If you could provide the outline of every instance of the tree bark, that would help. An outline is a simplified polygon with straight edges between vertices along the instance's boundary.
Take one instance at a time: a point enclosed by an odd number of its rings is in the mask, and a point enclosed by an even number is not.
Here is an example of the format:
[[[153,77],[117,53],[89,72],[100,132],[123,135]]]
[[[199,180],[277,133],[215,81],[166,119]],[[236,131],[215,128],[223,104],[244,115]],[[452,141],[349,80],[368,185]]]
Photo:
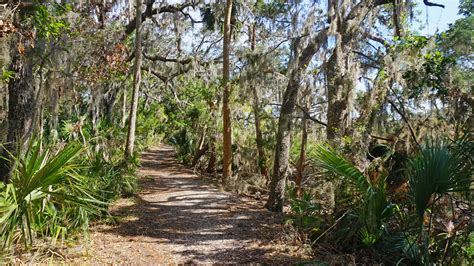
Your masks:
[[[31,56],[30,51],[22,55],[18,53],[16,43],[12,48],[13,52],[11,70],[15,72],[15,77],[8,82],[8,93],[9,97],[8,106],[8,114],[7,118],[8,124],[8,129],[7,140],[1,153],[4,158],[0,158],[0,180],[4,182],[8,182],[12,166],[8,160],[10,157],[9,153],[15,156],[22,152],[27,147],[35,126],[35,120],[37,117],[37,105],[38,101],[37,97],[38,93],[35,87],[35,80],[33,70],[33,64],[29,57]]]
[[[68,56],[66,54],[58,50],[53,48],[50,55],[49,55],[53,68],[47,72],[44,87],[45,92],[48,105],[46,105],[48,112],[48,116],[47,118],[49,130],[49,136],[54,144],[58,139],[59,116],[60,108],[60,103],[61,91],[63,87],[64,81],[61,76],[58,70],[62,64],[61,58]]]
[[[290,145],[290,137],[292,126],[293,112],[294,114],[298,94],[306,69],[315,53],[319,50],[320,45],[325,41],[326,35],[326,31],[322,30],[315,38],[311,39],[301,53],[294,56],[297,60],[295,66],[289,73],[289,79],[287,87],[284,93],[279,119],[275,150],[274,166],[270,188],[270,194],[267,202],[265,206],[271,211],[282,212],[283,210],[288,164]]]
[[[117,100],[117,96],[119,93],[120,88],[119,84],[118,84],[113,83],[107,86],[111,86],[110,87],[102,97],[102,103],[101,105],[103,109],[103,113],[102,117],[106,119],[106,121],[113,122],[113,120],[114,108]]]
[[[356,63],[352,58],[351,52],[358,43],[358,37],[362,31],[361,27],[369,12],[376,6],[386,2],[373,0],[362,1],[353,7],[347,15],[344,14],[341,7],[348,4],[335,0],[330,2],[330,19],[334,30],[334,34],[336,38],[335,47],[327,64],[327,86],[328,96],[327,119],[327,140],[334,146],[341,144],[341,138],[346,135],[350,120],[350,102],[353,96],[352,94],[357,76],[357,67]]]
[[[137,114],[138,104],[139,92],[141,81],[141,68],[142,58],[141,29],[141,25],[142,21],[141,18],[142,0],[136,0],[136,25],[135,32],[136,36],[135,41],[135,59],[134,80],[134,84],[131,102],[131,105],[129,119],[129,125],[125,153],[125,160],[129,160],[133,156],[135,139],[135,135]]]
[[[296,170],[296,177],[295,184],[296,182],[297,196],[301,196],[302,192],[302,188],[301,184],[302,182],[305,165],[306,157],[305,158],[308,133],[307,117],[305,114],[302,119],[302,130],[301,143],[299,161],[298,159]],[[304,108],[304,112],[309,113],[309,108],[311,103],[311,99],[312,98],[308,99]]]
[[[371,138],[377,112],[381,109],[385,102],[389,84],[390,80],[384,81],[376,79],[376,83],[367,96],[367,98],[362,107],[359,118],[355,122],[356,127],[352,129],[353,142],[352,145],[352,160],[359,169],[364,169],[367,163],[366,155],[369,148]]]
[[[223,120],[223,179],[225,180],[229,178],[232,174],[232,144],[231,113],[229,101],[230,101],[231,87],[229,80],[230,76],[230,53],[231,31],[231,22],[232,0],[227,0],[226,3],[224,29],[223,56],[223,83],[224,87],[223,96],[223,104],[222,108]]]
[[[210,173],[215,173],[216,171],[216,164],[217,160],[215,144],[216,139],[214,134],[212,134],[210,138],[209,147],[209,154],[210,152],[209,158],[208,165],[206,169],[207,172]]]
[[[208,128],[209,141],[208,144],[209,148],[207,153],[209,154],[209,159],[208,164],[206,170],[207,173],[212,173],[212,174],[216,172],[216,165],[217,159],[216,146],[215,144],[217,140],[217,130],[215,125],[210,125]],[[208,109],[210,113],[210,121],[215,121],[217,118],[217,107],[220,103],[214,103],[213,101],[209,101],[208,104]]]
[[[255,123],[255,127],[256,141],[258,156],[258,160],[257,164],[260,174],[266,178],[268,177],[268,172],[266,162],[266,158],[265,151],[263,143],[263,138],[261,128],[261,113],[260,98],[254,81],[252,79],[250,86],[251,90],[253,94],[253,108]],[[250,29],[250,34],[251,52],[255,51],[256,37],[256,24],[254,23]],[[254,69],[256,68],[255,63],[253,58],[252,60],[252,68]]]
[[[121,121],[121,127],[125,129],[127,117],[127,91],[125,88],[122,95],[122,111],[121,109],[122,114]]]
[[[258,95],[258,93],[255,85],[252,85],[251,87],[254,97],[254,104],[253,108],[255,123],[255,127],[256,141],[258,156],[258,167],[259,171],[262,176],[266,177],[268,176],[268,172],[267,168],[266,161],[265,149],[263,143],[263,135],[261,129],[261,117],[260,98]]]
[[[199,140],[198,145],[195,151],[192,162],[191,166],[193,166],[194,167],[198,162],[201,157],[206,153],[209,148],[209,146],[208,144],[204,145],[207,133],[207,123],[203,128],[201,134],[201,136]]]
[[[60,95],[59,88],[54,88],[54,83],[57,82],[56,76],[55,73],[50,73],[49,77],[47,80],[48,84],[47,86],[49,90],[50,96],[49,113],[50,115],[49,120],[50,136],[53,142],[56,142],[58,138],[58,133],[59,117],[58,119],[59,111],[59,107]]]
[[[347,134],[348,123],[350,119],[350,101],[352,98],[352,91],[354,87],[353,77],[352,73],[348,73],[350,65],[346,65],[349,55],[341,50],[349,49],[346,45],[342,47],[336,48],[328,62],[328,67],[327,71],[328,79],[327,87],[328,95],[327,120],[327,140],[333,145],[340,145],[340,139]]]

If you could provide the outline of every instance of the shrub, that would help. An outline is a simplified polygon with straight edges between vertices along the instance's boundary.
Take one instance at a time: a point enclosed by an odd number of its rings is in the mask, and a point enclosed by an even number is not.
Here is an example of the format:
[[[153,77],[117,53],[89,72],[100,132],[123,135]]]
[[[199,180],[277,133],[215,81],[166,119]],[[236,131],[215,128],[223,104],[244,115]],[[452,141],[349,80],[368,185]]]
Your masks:
[[[0,217],[1,239],[3,243],[3,248],[7,248],[21,238],[26,245],[32,245],[35,235],[41,235],[56,238],[61,234],[67,234],[66,228],[79,228],[83,225],[87,225],[89,214],[97,213],[100,208],[104,206],[102,202],[96,199],[90,191],[84,177],[77,173],[83,166],[73,163],[73,159],[83,150],[78,144],[72,143],[55,153],[48,149],[41,151],[41,141],[33,141],[23,156],[9,156],[14,166],[12,176],[9,184],[0,186]]]

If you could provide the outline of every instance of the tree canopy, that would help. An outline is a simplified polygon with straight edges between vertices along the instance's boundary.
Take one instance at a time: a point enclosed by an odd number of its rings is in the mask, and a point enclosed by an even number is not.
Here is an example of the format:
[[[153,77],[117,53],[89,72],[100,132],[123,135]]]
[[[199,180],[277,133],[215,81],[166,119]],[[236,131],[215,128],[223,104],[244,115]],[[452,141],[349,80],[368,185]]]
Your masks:
[[[264,198],[267,210],[285,213],[294,231],[321,257],[323,248],[344,254],[372,254],[370,262],[387,263],[473,263],[472,214],[468,214],[472,201],[472,139],[474,96],[473,55],[474,25],[472,0],[459,0],[459,18],[443,32],[423,36],[410,26],[412,20],[421,20],[416,10],[421,7],[428,10],[444,8],[443,1],[381,0],[335,0],[317,1],[295,0],[158,1],[154,0],[56,1],[12,1],[0,5],[0,61],[2,72],[0,83],[0,144],[0,226],[4,232],[0,237],[6,249],[22,238],[27,246],[36,237],[46,237],[56,228],[86,228],[90,219],[99,219],[116,196],[136,193],[141,152],[159,143],[174,145],[179,161],[203,175],[215,178],[222,188]],[[41,222],[49,220],[52,213],[62,221],[42,227]],[[15,232],[22,232],[23,237],[15,237]]]

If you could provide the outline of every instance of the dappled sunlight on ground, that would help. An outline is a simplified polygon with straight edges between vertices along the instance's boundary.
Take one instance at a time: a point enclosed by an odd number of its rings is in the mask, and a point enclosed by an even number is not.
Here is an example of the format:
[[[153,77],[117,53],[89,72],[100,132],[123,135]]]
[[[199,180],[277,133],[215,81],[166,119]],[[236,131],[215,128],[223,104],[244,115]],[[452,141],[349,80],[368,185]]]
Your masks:
[[[141,174],[147,176],[140,181],[141,191],[135,198],[119,200],[111,209],[112,214],[119,217],[116,225],[101,225],[94,228],[91,237],[92,242],[85,255],[74,257],[73,262],[127,263],[140,264],[175,263],[294,263],[304,259],[296,247],[280,241],[278,236],[281,229],[282,216],[263,210],[263,203],[251,198],[247,198],[226,192],[220,192],[218,188],[201,179],[176,161],[174,151],[171,147],[162,146],[142,154]]]

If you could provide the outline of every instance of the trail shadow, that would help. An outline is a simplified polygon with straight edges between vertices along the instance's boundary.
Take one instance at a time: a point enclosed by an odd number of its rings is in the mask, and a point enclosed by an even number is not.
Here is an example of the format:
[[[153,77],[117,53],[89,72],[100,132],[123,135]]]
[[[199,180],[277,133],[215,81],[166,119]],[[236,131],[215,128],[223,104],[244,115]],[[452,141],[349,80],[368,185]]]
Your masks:
[[[159,244],[172,246],[173,251],[188,259],[187,263],[196,263],[207,261],[230,263],[294,263],[300,259],[288,255],[280,254],[269,257],[265,255],[273,252],[272,248],[267,245],[275,234],[275,230],[282,221],[282,217],[269,212],[261,207],[260,203],[225,192],[221,192],[216,188],[192,174],[193,173],[178,163],[173,149],[166,147],[146,152],[142,157],[142,173],[149,176],[140,181],[141,193],[136,196],[134,205],[119,208],[112,214],[120,216],[129,216],[134,218],[123,222],[116,226],[103,230],[108,233],[140,239],[139,241],[148,241]]]

